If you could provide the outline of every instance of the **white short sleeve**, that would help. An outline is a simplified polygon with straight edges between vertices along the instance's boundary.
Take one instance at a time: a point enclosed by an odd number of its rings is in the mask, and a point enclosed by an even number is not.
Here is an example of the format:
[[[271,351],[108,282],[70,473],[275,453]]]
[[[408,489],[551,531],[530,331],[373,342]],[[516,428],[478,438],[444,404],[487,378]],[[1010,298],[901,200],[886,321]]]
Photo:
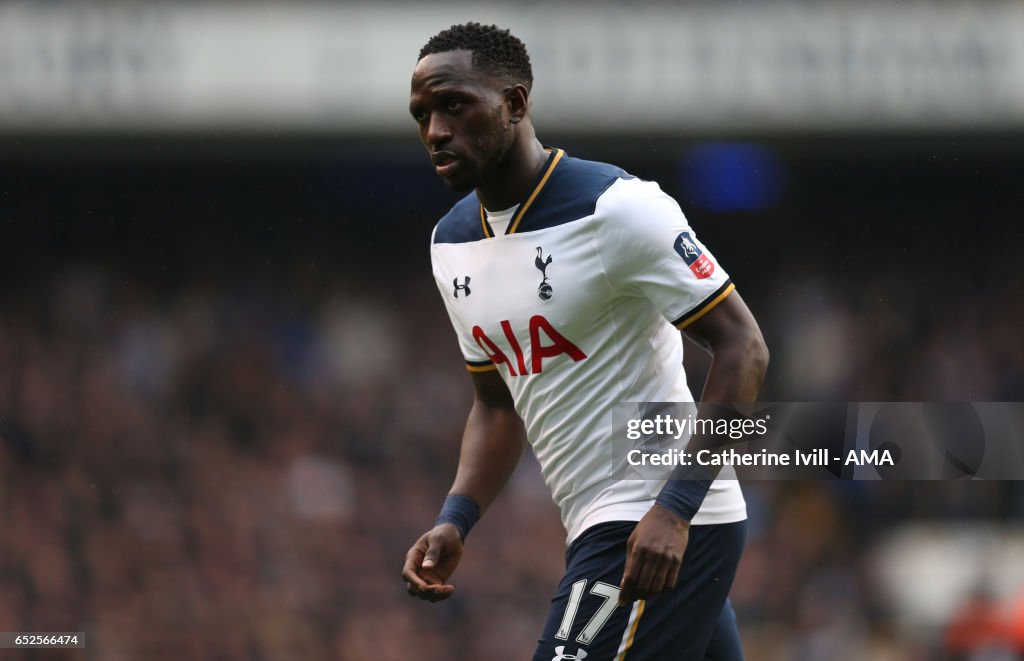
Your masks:
[[[479,341],[473,337],[471,327],[460,318],[455,302],[461,295],[463,299],[469,295],[475,285],[465,275],[462,279],[443,274],[447,271],[443,268],[444,258],[433,241],[437,227],[431,237],[431,248],[430,255],[434,278],[452,326],[455,331],[467,368],[472,372],[486,371],[495,369],[495,365],[481,343],[486,343],[486,337]]]
[[[438,287],[451,323],[457,335],[460,348],[468,368],[472,371],[483,371],[494,369],[494,365],[490,357],[483,349],[474,337],[467,331],[466,326],[458,317],[451,300],[447,294],[451,293],[458,284],[440,282],[435,276],[435,281]]]
[[[669,321],[681,329],[696,320],[728,295],[734,288],[728,275],[704,244],[700,242],[675,200],[661,190],[657,183],[636,179],[617,181],[598,201],[598,238],[605,268],[613,287],[622,293],[647,297]]]

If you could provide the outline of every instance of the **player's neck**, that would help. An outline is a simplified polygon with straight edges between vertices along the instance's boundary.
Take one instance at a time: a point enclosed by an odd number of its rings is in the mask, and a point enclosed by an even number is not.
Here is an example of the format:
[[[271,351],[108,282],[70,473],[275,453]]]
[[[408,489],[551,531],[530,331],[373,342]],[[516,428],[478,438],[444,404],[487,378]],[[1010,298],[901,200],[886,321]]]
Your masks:
[[[498,170],[488,183],[477,188],[477,195],[485,209],[493,211],[503,210],[518,204],[529,196],[539,174],[550,156],[531,130],[528,135],[523,135],[521,139],[515,142]]]

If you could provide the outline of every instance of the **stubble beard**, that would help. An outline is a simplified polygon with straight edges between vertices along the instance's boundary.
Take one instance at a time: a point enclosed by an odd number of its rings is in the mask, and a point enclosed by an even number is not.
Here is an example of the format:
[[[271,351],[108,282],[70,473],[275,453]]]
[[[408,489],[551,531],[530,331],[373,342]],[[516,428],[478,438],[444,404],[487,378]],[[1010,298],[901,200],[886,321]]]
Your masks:
[[[472,188],[478,188],[498,180],[514,142],[510,127],[501,122],[499,117],[494,130],[480,140],[480,144],[488,142],[500,145],[492,157],[480,166],[477,170],[475,181]],[[500,109],[496,112],[500,115]]]

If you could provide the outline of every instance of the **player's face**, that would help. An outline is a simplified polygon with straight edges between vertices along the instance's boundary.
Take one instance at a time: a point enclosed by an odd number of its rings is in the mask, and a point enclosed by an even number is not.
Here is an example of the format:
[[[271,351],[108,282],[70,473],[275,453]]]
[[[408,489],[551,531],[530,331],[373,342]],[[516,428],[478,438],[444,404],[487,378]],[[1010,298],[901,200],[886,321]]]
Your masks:
[[[472,53],[466,50],[427,55],[419,61],[412,76],[410,105],[410,113],[418,124],[420,137],[430,155],[438,175],[454,190],[467,191],[486,183],[494,175],[513,142],[514,135],[503,88],[472,67]]]

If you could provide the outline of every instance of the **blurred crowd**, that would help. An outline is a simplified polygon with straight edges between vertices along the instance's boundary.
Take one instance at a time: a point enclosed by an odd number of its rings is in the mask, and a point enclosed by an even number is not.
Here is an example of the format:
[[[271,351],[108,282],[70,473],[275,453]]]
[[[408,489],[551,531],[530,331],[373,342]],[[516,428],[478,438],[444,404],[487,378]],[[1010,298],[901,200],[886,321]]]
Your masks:
[[[89,646],[74,659],[519,659],[531,650],[561,571],[564,534],[533,460],[528,457],[502,497],[473,533],[449,603],[431,605],[405,595],[399,572],[406,548],[432,521],[453,475],[461,427],[472,395],[458,351],[430,277],[374,282],[351,276],[297,295],[300,276],[274,286],[250,287],[213,283],[160,291],[97,264],[78,264],[8,291],[0,324],[0,629],[11,631],[86,631]],[[956,522],[999,519],[1019,527],[1024,495],[1013,483],[760,483],[745,485],[752,526],[747,550],[733,593],[750,659],[930,659],[952,650],[942,626],[903,628],[873,565],[872,552],[888,533],[906,521]],[[876,319],[864,321],[856,293],[826,290],[822,284],[814,294],[787,294],[776,316],[762,317],[779,380],[836,394],[862,383],[878,401],[920,392],[921,398],[1019,398],[1024,362],[1018,335],[986,327],[986,312],[1001,293],[993,290],[947,323],[908,328],[902,302],[875,308]],[[980,375],[947,380],[947,372],[965,365]],[[906,333],[913,333],[913,351],[892,351]],[[1022,325],[1019,307],[1003,323]],[[705,365],[691,348],[694,374]],[[765,399],[785,394],[775,382]],[[897,325],[879,328],[878,315]]]
[[[25,653],[19,658],[250,660],[522,659],[531,652],[563,568],[564,530],[530,455],[471,536],[448,603],[424,604],[407,596],[400,573],[406,549],[432,522],[454,475],[461,432],[471,399],[470,383],[430,273],[425,250],[431,222],[452,201],[415,152],[307,147],[289,160],[269,141],[228,150],[200,141],[182,147],[165,140],[163,157],[97,150],[88,158],[62,144],[36,161],[0,162],[3,235],[0,244],[0,631],[86,631],[85,651]],[[1020,160],[990,154],[906,162],[889,150],[872,159],[801,148],[787,162],[789,184],[776,208],[749,214],[714,214],[687,187],[672,188],[676,157],[640,140],[623,166],[664,183],[733,277],[764,330],[773,357],[762,401],[1024,400],[1024,317],[1018,209]],[[732,593],[749,659],[839,660],[941,658],[998,659],[1020,654],[1018,605],[1024,585],[1024,493],[1019,482],[747,482],[750,539]],[[690,345],[686,367],[697,391],[709,360]]]

